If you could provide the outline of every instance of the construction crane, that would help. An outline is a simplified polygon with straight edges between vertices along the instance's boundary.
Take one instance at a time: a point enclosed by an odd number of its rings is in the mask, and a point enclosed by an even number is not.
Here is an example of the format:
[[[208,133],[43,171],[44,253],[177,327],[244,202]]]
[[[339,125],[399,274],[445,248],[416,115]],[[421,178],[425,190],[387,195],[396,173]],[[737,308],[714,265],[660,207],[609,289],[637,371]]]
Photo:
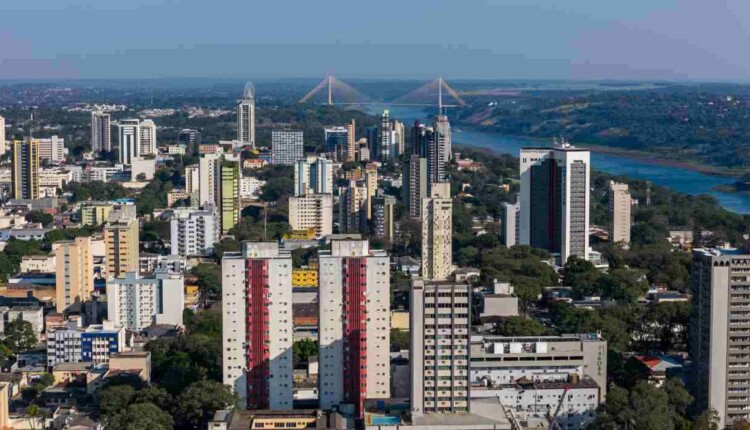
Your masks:
[[[560,412],[566,396],[571,386],[566,385],[565,387],[559,403],[558,404],[553,415],[548,418],[549,424],[548,430],[552,430],[555,429],[560,430],[560,426],[557,422],[556,419]]]

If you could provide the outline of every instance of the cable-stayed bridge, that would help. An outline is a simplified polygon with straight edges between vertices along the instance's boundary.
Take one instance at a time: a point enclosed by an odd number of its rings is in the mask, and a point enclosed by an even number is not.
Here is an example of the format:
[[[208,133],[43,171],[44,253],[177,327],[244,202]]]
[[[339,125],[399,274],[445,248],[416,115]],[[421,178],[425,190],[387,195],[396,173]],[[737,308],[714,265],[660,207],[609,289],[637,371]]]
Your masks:
[[[402,96],[390,102],[379,101],[333,76],[329,75],[303,97],[298,103],[314,102],[323,103],[329,105],[357,105],[380,104],[407,106],[436,106],[441,110],[448,107],[464,106],[465,103],[455,90],[448,85],[446,81],[439,77]]]

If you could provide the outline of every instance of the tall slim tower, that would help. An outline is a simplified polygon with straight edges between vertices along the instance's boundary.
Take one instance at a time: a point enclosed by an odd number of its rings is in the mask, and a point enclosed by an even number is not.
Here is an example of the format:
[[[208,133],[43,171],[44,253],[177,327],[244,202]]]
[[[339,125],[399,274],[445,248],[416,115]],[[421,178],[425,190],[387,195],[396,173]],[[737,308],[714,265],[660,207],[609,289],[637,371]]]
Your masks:
[[[4,156],[6,152],[6,138],[5,119],[4,117],[0,116],[0,156]]]
[[[364,412],[364,402],[366,398],[381,399],[390,398],[390,336],[388,316],[390,305],[389,258],[386,252],[381,250],[370,250],[368,240],[332,240],[330,251],[320,251],[319,258],[319,334],[320,344],[319,363],[320,369],[318,381],[319,385],[320,407],[325,410],[343,404],[353,405],[355,416],[362,419]]]
[[[422,278],[426,280],[445,280],[452,272],[452,201],[450,197],[450,183],[435,183],[432,187],[432,192],[429,198],[422,199],[421,215],[422,219]]]
[[[369,199],[366,185],[351,179],[346,187],[339,187],[338,215],[339,229],[341,233],[364,233],[367,225],[367,212]]]
[[[332,162],[325,158],[313,156],[309,156],[297,160],[294,164],[294,179],[295,183],[294,196],[303,196],[309,194],[333,194],[333,181]]]
[[[55,248],[56,272],[56,309],[59,314],[71,310],[81,311],[83,303],[89,300],[94,287],[94,278],[93,255],[91,251],[91,237],[78,237],[73,240],[53,243]]]
[[[294,333],[292,323],[292,260],[289,253],[280,251],[276,242],[242,243],[242,253],[226,253],[222,260],[222,286],[223,342],[222,346],[223,382],[233,388],[243,404],[249,409],[291,410],[293,406],[293,358],[292,349]]]
[[[152,120],[148,119],[140,123],[139,156],[148,155],[157,155],[157,132],[155,123]]]
[[[240,184],[240,177],[241,175],[239,161],[222,160],[220,167],[220,194],[221,230],[222,234],[227,234],[229,230],[238,224],[240,216],[240,198],[239,194]]]
[[[132,164],[132,159],[140,156],[140,147],[141,140],[140,121],[137,119],[124,119],[120,121],[118,126],[119,130],[119,160],[121,164],[128,165]]]
[[[39,141],[30,138],[23,141],[13,141],[12,168],[12,197],[16,199],[39,199]]]
[[[354,161],[357,148],[356,147],[356,128],[355,121],[356,120],[352,119],[350,124],[347,125],[347,161]]]
[[[244,87],[243,96],[237,103],[237,140],[238,140],[254,147],[255,145],[255,102],[254,98],[255,94],[255,88],[252,82],[248,81]]]
[[[112,150],[111,144],[110,127],[110,114],[103,112],[91,112],[91,141],[92,151],[96,154],[106,151],[108,152]]]
[[[446,149],[446,145],[450,145],[450,127],[446,119],[443,121],[436,119],[433,128],[425,130],[424,136],[425,142],[424,144],[427,148],[428,178],[428,182],[430,186],[435,183],[447,182],[445,170],[448,159],[447,157],[450,152],[450,148]],[[440,115],[439,118],[444,116]]]
[[[439,146],[442,148],[444,162],[446,162],[452,158],[452,144],[450,123],[447,116],[442,114],[436,116],[434,124],[435,131],[437,135],[436,140],[441,141]]]
[[[628,185],[626,184],[610,181],[609,198],[610,234],[610,241],[624,247],[628,247],[630,242],[631,212],[632,199],[628,189]]]
[[[135,205],[123,205],[114,209],[110,212],[108,220],[104,228],[104,239],[106,250],[107,277],[119,277],[124,276],[125,272],[135,272],[139,270],[139,223],[137,216]]]

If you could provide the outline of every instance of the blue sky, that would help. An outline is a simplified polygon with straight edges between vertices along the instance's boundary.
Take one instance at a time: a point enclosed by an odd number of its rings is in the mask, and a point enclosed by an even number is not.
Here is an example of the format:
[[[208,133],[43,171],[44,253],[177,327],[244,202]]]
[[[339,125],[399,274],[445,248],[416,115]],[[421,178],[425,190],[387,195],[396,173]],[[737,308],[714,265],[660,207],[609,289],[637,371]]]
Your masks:
[[[750,2],[743,0],[487,0],[374,0],[250,0],[236,1],[214,0],[4,0],[0,2],[0,78],[19,78],[290,77],[314,77],[332,73],[342,77],[430,77],[442,75],[448,78],[593,79],[750,80],[750,56],[745,53],[750,31]]]

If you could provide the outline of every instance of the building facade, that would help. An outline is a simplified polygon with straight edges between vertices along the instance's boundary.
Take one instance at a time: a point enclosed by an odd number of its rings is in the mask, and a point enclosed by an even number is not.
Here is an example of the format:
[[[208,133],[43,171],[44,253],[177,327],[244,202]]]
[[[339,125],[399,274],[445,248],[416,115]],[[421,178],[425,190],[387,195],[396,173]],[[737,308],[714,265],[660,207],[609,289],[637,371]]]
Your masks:
[[[90,362],[95,364],[108,363],[110,357],[126,348],[125,328],[116,326],[106,319],[102,324],[83,327],[79,316],[68,321],[66,326],[55,329],[47,333],[47,367],[52,368],[58,364],[65,363]]]
[[[233,388],[244,405],[249,409],[291,410],[293,406],[293,361],[292,346],[293,342],[292,289],[292,260],[289,253],[280,252],[277,242],[262,242],[258,243],[242,242],[242,253],[225,253],[222,262],[223,356],[223,383]]]
[[[326,158],[310,156],[297,160],[294,164],[294,179],[295,183],[294,196],[301,196],[309,194],[333,194],[333,181],[332,162]]]
[[[255,91],[254,85],[249,81],[245,86],[242,99],[238,100],[237,105],[237,140],[253,147],[255,146],[255,103],[254,99]]]
[[[115,203],[103,202],[87,202],[82,204],[80,211],[82,225],[100,226],[107,221],[112,210],[115,206]]]
[[[139,156],[151,155],[155,155],[158,153],[157,146],[157,131],[156,126],[153,120],[147,119],[140,123],[139,140]]]
[[[304,156],[304,138],[303,131],[299,130],[272,130],[272,163],[275,164],[293,166],[296,161]]]
[[[39,157],[40,161],[45,161],[54,164],[59,164],[65,160],[65,154],[64,139],[55,135],[48,138],[38,138],[39,146]]]
[[[511,203],[503,202],[501,208],[501,231],[500,238],[501,242],[504,246],[509,247],[519,244],[518,214],[520,205],[517,203]]]
[[[394,209],[396,202],[395,197],[389,195],[372,198],[372,215],[373,233],[374,237],[385,240],[389,242],[393,242],[394,232]]]
[[[325,151],[333,160],[340,161],[347,161],[349,156],[349,134],[348,127],[330,127],[324,128],[324,133]]]
[[[331,194],[308,194],[301,196],[293,196],[289,198],[289,223],[292,229],[296,231],[302,231],[311,229],[315,231],[315,237],[319,238],[333,233],[333,198]]]
[[[94,275],[93,254],[91,250],[91,237],[78,237],[73,240],[53,243],[55,251],[56,283],[56,311],[62,314],[72,310],[80,312],[84,303],[89,300],[94,289]]]
[[[103,112],[91,112],[91,141],[92,151],[96,154],[106,151],[108,152],[112,150],[110,128],[111,125],[110,114]]]
[[[112,210],[104,229],[104,237],[106,252],[107,277],[118,277],[122,276],[127,272],[138,270],[139,260],[139,222],[136,216],[136,209],[135,205],[122,205]]]
[[[214,244],[220,241],[220,228],[214,206],[208,205],[203,208],[175,208],[170,217],[170,228],[171,254],[183,256],[208,256],[212,254]]]
[[[367,227],[367,211],[369,203],[369,197],[367,187],[362,183],[351,180],[348,186],[339,188],[338,214],[339,230],[340,233],[351,233],[364,232]]]
[[[40,165],[39,152],[39,141],[32,139],[21,141],[13,141],[12,146],[12,161],[11,184],[12,197],[16,199],[27,199],[31,200],[39,198],[39,169]]]
[[[432,197],[422,199],[421,217],[422,221],[422,278],[429,280],[446,280],[453,270],[452,257],[452,200],[450,196],[450,183],[437,183],[432,185]]]
[[[118,125],[119,158],[120,164],[126,165],[130,165],[133,158],[140,156],[140,140],[141,138],[140,123],[139,119],[122,119]]]
[[[182,274],[163,271],[156,271],[152,276],[141,277],[137,272],[126,272],[122,278],[112,278],[108,280],[106,286],[108,318],[113,323],[134,332],[139,332],[153,324],[182,325],[182,316],[184,308],[184,280]]]
[[[630,240],[631,216],[631,211],[632,199],[627,184],[610,181],[609,194],[608,192],[610,224],[610,241],[626,247],[629,246]]]
[[[403,172],[402,193],[402,200],[405,206],[408,216],[412,218],[419,218],[421,215],[421,203],[422,199],[428,196],[427,171],[427,160],[418,154],[412,154],[404,164]]]
[[[330,251],[319,251],[319,340],[320,344],[319,361],[319,395],[321,408],[328,410],[337,405],[350,405],[356,417],[364,417],[364,399],[390,399],[390,340],[389,321],[390,295],[389,256],[383,251],[371,250],[367,240],[332,240]]]
[[[220,221],[222,234],[227,234],[229,230],[239,223],[240,215],[240,184],[241,174],[239,161],[231,161],[226,159],[221,162],[220,171]]]

